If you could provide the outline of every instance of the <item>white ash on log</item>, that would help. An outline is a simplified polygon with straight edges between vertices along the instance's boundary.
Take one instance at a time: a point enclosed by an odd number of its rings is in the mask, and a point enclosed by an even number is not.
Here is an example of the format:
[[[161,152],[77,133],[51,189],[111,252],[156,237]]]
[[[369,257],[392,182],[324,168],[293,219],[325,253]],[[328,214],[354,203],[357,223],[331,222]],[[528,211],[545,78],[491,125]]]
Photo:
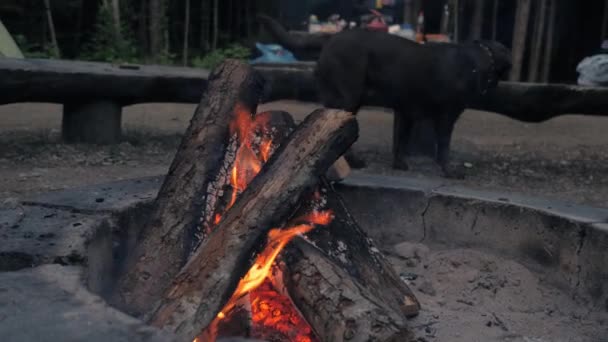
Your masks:
[[[412,336],[407,324],[407,318],[418,314],[420,306],[416,298],[371,240],[358,225],[350,214],[339,196],[329,184],[322,180],[320,189],[306,201],[295,216],[299,217],[304,213],[324,210],[331,207],[333,219],[327,226],[318,228],[307,234],[305,238],[296,238],[284,251],[281,264],[282,277],[285,291],[307,321],[324,341],[408,341]]]

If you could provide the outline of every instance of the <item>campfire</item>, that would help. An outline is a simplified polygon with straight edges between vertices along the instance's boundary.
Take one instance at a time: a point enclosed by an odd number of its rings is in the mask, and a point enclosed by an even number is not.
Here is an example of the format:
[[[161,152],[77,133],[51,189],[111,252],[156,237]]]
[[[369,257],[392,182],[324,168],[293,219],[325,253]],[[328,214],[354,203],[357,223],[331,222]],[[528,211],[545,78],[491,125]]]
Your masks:
[[[195,114],[157,198],[153,212],[124,268],[113,295],[113,304],[146,320],[153,325],[174,333],[183,341],[214,341],[219,338],[236,336],[284,342],[341,341],[406,341],[411,337],[406,318],[418,314],[420,304],[350,214],[344,204],[323,175],[357,138],[357,124],[352,114],[336,110],[323,109],[313,112],[297,127],[288,113],[274,111],[255,114],[264,82],[248,66],[231,60],[218,68],[210,78],[208,89]]]

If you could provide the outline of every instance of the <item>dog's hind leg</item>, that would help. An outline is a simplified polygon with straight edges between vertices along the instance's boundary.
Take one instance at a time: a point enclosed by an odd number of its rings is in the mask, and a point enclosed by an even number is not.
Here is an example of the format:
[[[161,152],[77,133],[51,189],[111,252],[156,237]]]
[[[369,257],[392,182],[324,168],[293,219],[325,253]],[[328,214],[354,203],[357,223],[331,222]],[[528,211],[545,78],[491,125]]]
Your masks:
[[[437,139],[437,151],[436,160],[442,169],[445,176],[449,178],[455,178],[460,179],[464,178],[464,174],[456,170],[450,168],[450,145],[455,124],[461,113],[461,111],[456,112],[452,110],[444,113],[437,117],[435,121],[435,128]]]

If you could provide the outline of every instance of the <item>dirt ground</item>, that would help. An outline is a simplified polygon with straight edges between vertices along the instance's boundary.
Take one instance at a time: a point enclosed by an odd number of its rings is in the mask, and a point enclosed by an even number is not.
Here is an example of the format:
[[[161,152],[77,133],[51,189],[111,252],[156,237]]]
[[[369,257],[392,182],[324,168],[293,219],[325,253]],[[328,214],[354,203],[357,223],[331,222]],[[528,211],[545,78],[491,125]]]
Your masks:
[[[67,145],[60,143],[61,106],[48,104],[14,104],[0,107],[0,199],[19,198],[37,193],[83,185],[160,174],[166,172],[175,150],[196,106],[172,104],[150,104],[133,106],[125,109],[123,120],[125,138],[122,144],[110,146]],[[490,113],[470,111],[464,114],[457,125],[453,144],[454,162],[466,171],[466,179],[458,182],[467,186],[515,191],[608,208],[608,118],[576,116],[566,116],[539,124],[524,124]],[[423,160],[420,169],[416,162],[409,172],[391,170],[392,114],[385,110],[367,109],[358,115],[362,134],[354,149],[369,162],[368,171],[393,174],[406,174],[418,177],[438,177],[438,170],[426,167],[433,164]],[[291,112],[297,119],[301,119],[318,105],[284,101],[265,105],[261,109],[282,109]]]
[[[608,334],[608,314],[603,310],[595,311],[576,301],[544,280],[542,274],[534,273],[519,263],[483,252],[470,249],[449,249],[431,248],[422,244],[403,243],[395,246],[390,259],[402,278],[407,281],[423,305],[420,316],[412,320],[411,324],[419,341],[436,342],[480,342],[499,341],[522,342],[593,342],[606,341]]]

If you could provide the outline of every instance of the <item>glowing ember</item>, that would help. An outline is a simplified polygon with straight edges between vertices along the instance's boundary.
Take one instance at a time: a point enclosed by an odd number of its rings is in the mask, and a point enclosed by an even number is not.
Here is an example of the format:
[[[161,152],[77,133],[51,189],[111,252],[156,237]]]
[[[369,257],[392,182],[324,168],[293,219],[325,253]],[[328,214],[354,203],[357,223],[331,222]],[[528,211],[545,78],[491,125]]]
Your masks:
[[[283,340],[298,342],[311,342],[316,341],[313,331],[308,324],[301,316],[299,312],[295,309],[291,300],[274,289],[271,281],[267,279],[256,289],[250,293],[252,317],[252,338],[254,338],[271,341]]]
[[[283,249],[295,236],[306,233],[312,230],[315,224],[328,224],[332,216],[331,212],[316,212],[308,215],[306,218],[310,219],[310,223],[306,224],[302,224],[292,227],[284,229],[273,229],[268,232],[268,240],[264,250],[258,255],[253,265],[244,277],[240,281],[234,293],[232,298],[218,316],[223,315],[232,309],[236,300],[261,285],[270,274],[271,267],[276,258]]]
[[[310,327],[301,316],[288,297],[283,296],[273,288],[272,283],[273,277],[272,273],[273,265],[277,257],[284,248],[294,237],[309,232],[317,225],[328,225],[333,218],[332,212],[328,210],[318,210],[314,209],[309,213],[291,221],[293,226],[286,228],[275,228],[270,230],[267,237],[267,242],[263,251],[258,254],[253,265],[239,283],[231,298],[204,333],[195,342],[214,340],[217,334],[219,323],[227,318],[247,294],[251,305],[252,322],[257,332],[264,331],[264,335],[280,336],[280,340],[292,342],[312,342],[316,341]],[[236,201],[238,196],[261,170],[264,163],[268,161],[273,152],[273,141],[269,138],[264,138],[260,141],[255,142],[256,130],[266,129],[270,119],[270,115],[260,115],[253,117],[243,106],[235,106],[235,118],[229,127],[231,135],[236,135],[239,143],[230,176],[230,183],[232,190],[230,201],[222,214],[215,214],[213,221],[216,226],[221,220],[222,216]],[[313,198],[319,199],[321,195],[317,192]],[[259,153],[254,152],[256,145]]]

